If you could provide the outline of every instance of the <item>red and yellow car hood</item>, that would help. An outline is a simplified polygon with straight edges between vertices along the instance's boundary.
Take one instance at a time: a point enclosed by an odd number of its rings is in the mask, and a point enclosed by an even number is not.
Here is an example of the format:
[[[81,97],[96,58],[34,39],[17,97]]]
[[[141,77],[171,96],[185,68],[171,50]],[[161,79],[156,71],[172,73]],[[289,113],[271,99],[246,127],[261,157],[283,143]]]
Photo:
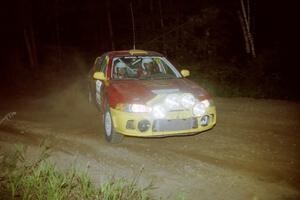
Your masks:
[[[209,98],[207,92],[202,88],[198,85],[191,81],[187,79],[163,79],[165,80],[159,79],[161,80],[110,80],[107,90],[107,93],[111,107],[115,107],[119,103],[137,103],[144,104],[148,101],[152,99],[157,95],[162,94],[178,93],[179,92],[188,93],[192,93],[196,97],[200,99]]]

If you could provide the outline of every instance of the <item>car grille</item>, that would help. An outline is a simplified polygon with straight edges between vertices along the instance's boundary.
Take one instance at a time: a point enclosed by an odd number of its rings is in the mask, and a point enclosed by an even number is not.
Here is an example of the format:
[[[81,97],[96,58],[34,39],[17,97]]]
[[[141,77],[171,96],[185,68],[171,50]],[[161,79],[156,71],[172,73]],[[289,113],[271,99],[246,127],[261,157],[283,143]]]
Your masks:
[[[172,131],[187,130],[198,127],[198,122],[196,118],[190,118],[186,119],[171,119],[173,120],[164,119],[154,120],[153,124],[152,129],[154,132],[167,131]]]

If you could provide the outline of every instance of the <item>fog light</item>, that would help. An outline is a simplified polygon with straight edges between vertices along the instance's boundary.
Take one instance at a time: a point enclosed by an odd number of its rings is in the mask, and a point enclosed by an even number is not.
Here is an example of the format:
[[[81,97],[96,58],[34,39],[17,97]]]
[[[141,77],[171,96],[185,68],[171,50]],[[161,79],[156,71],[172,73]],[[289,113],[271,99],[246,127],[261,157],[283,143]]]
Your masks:
[[[203,116],[200,120],[200,125],[203,126],[207,126],[209,123],[209,117],[210,116],[207,115]]]
[[[143,120],[138,123],[138,128],[140,132],[144,132],[148,130],[149,129],[151,125],[149,121],[147,120]]]
[[[128,120],[126,126],[127,129],[134,129],[135,128],[134,125],[134,120]]]
[[[198,122],[197,118],[193,118],[192,121],[193,119],[192,123],[193,121],[192,126],[193,130],[194,128],[198,128]]]

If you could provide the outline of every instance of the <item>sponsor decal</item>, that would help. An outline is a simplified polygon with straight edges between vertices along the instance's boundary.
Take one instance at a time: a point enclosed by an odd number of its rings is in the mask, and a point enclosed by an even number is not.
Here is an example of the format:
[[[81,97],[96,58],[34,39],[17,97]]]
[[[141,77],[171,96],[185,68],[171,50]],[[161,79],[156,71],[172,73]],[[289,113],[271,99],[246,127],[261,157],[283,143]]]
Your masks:
[[[102,81],[98,80],[96,82],[96,102],[99,104],[101,104],[101,94],[100,96],[101,92]]]
[[[96,93],[96,100],[98,104],[101,104],[101,97],[99,93]]]
[[[178,93],[180,91],[177,87],[176,89],[161,89],[153,90],[151,91],[155,94],[163,94]]]
[[[102,81],[98,80],[96,82],[96,92],[100,92],[101,91]]]
[[[172,87],[173,84],[169,81],[163,80],[156,80],[154,81],[147,81],[143,82],[143,86],[144,85],[148,87],[156,87],[154,88],[163,87]]]

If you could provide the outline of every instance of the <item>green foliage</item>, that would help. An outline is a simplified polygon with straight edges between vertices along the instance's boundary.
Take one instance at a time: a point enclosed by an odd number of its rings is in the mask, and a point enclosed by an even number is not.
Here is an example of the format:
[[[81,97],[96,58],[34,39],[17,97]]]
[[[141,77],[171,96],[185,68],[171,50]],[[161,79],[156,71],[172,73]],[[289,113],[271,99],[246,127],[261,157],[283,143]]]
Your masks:
[[[226,11],[215,6],[211,6],[207,7],[204,7],[198,10],[197,14],[183,16],[179,13],[171,14],[168,18],[164,18],[164,28],[155,29],[153,30],[159,31],[152,34],[143,34],[152,38],[144,38],[138,46],[143,49],[152,49],[166,54],[170,57],[180,61],[185,61],[185,64],[189,64],[195,60],[210,61],[225,60],[236,54],[236,51],[240,52],[241,45],[236,45],[237,35],[241,34],[236,29],[239,25],[236,20],[235,16]],[[147,30],[145,33],[149,33]]]
[[[144,36],[152,36],[148,38],[143,37],[142,42],[138,47],[144,49],[151,49],[159,51],[167,55],[175,63],[178,68],[190,68],[192,76],[191,78],[200,84],[214,95],[227,97],[234,96],[262,98],[297,98],[295,91],[296,86],[290,77],[292,73],[285,70],[281,65],[280,54],[281,48],[276,44],[274,48],[259,46],[257,44],[257,57],[254,59],[246,56],[244,45],[244,40],[237,14],[227,7],[222,8],[216,5],[211,4],[198,8],[197,12],[184,15],[174,11],[173,13],[168,9],[170,13],[165,13],[166,17],[161,18],[164,22],[164,27],[158,28],[147,27],[151,30],[158,30]],[[287,69],[290,67],[285,64]],[[145,33],[150,33],[146,30]],[[255,43],[257,38],[254,38]]]
[[[255,60],[244,63],[236,61],[232,61],[229,63],[207,62],[198,63],[191,65],[190,69],[191,71],[191,79],[200,84],[204,88],[208,90],[211,94],[215,96],[230,97],[243,97],[266,98],[282,98],[284,95],[282,87],[280,83],[280,77],[275,72],[270,74],[266,71],[270,65],[265,63],[266,62],[264,59],[260,60],[262,58],[258,58]]]
[[[59,171],[54,164],[50,163],[47,159],[49,156],[49,149],[46,145],[42,145],[40,154],[36,160],[29,162],[26,160],[24,155],[25,149],[22,147],[17,147],[17,150],[13,153],[0,156],[0,170],[0,199],[20,199],[29,200],[34,199],[43,200],[47,199],[51,200],[78,199],[107,199],[111,200],[128,199],[132,200],[137,199],[141,199],[145,200],[152,199],[148,194],[151,189],[153,189],[152,184],[142,189],[138,187],[136,177],[131,181],[124,179],[112,179],[105,183],[100,187],[95,186],[92,182],[87,172],[88,171],[82,172],[73,167],[66,171]]]

